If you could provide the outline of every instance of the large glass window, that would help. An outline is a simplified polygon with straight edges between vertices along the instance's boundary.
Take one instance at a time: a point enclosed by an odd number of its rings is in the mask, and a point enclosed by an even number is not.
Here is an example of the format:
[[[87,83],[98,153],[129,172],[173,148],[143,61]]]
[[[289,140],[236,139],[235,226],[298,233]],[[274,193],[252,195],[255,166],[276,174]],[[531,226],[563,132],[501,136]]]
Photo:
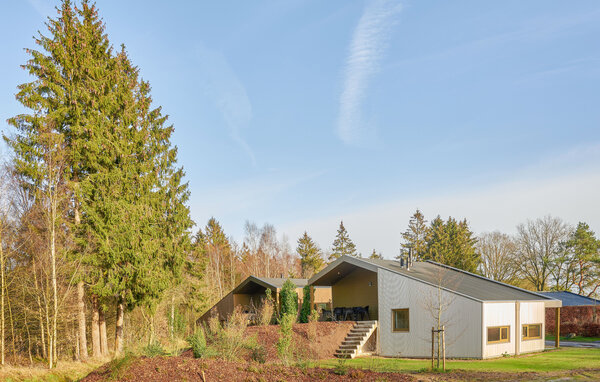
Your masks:
[[[509,338],[510,326],[499,326],[495,327],[487,327],[487,343],[496,343],[509,342]]]
[[[409,332],[409,309],[392,309],[392,316],[393,326],[392,330],[395,332]]]
[[[542,337],[542,324],[527,324],[522,326],[522,336],[524,340],[535,339],[541,339]]]

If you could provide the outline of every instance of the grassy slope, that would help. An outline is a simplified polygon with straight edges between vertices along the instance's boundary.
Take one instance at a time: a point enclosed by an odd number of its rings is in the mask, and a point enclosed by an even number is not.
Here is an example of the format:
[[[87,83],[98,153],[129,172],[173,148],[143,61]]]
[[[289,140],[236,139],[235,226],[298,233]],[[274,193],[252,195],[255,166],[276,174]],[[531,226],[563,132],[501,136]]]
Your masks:
[[[0,369],[0,381],[12,382],[21,381],[37,381],[58,382],[79,380],[101,365],[103,363],[98,361],[85,363],[75,362],[68,362],[60,361],[56,369],[50,370],[42,366],[34,367],[21,367],[5,366]]]
[[[489,360],[447,360],[447,369],[460,369],[465,370],[488,371],[521,372],[526,371],[543,372],[569,370],[589,368],[600,368],[600,349],[588,349],[564,348],[559,350],[514,357],[508,357]],[[414,372],[430,367],[432,361],[428,360],[396,359],[389,358],[366,357],[348,360],[346,364],[351,367],[364,368],[378,371],[409,372]],[[322,361],[322,365],[332,367],[338,364],[337,360]]]

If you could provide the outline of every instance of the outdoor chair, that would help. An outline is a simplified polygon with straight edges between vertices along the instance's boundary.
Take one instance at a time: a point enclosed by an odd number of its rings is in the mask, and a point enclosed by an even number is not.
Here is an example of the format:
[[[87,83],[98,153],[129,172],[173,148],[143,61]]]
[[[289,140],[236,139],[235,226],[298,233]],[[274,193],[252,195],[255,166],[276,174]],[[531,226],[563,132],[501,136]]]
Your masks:
[[[366,307],[354,307],[353,309],[353,313],[356,320],[364,320],[366,316],[367,320],[369,317],[368,310],[369,306],[364,306]]]
[[[343,316],[343,309],[345,308],[336,307],[338,308],[334,308],[333,313],[333,319],[337,321],[341,320]]]
[[[343,317],[346,322],[349,315],[352,320],[355,320],[354,313],[354,309],[352,308],[342,308],[343,310]]]

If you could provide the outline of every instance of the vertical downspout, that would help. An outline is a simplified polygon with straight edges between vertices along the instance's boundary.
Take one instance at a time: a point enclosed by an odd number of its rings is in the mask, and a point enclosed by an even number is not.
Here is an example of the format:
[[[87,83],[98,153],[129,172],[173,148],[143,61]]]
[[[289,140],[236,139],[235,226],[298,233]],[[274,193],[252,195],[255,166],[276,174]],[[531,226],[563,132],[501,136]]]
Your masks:
[[[521,341],[520,328],[521,327],[520,320],[520,303],[519,301],[515,301],[515,355],[519,355],[520,353],[520,345]]]

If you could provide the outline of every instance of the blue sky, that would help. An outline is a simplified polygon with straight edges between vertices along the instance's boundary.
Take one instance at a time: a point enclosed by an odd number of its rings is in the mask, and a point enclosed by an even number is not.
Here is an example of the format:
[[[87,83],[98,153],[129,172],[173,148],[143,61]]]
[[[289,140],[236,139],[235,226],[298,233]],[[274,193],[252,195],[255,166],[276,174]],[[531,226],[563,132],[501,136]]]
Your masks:
[[[272,224],[293,243],[305,229],[325,248],[330,246],[341,218],[363,255],[375,248],[389,258],[397,255],[401,233],[414,209],[421,208],[429,219],[438,214],[468,219],[476,233],[496,229],[511,233],[518,223],[551,213],[573,224],[583,220],[600,232],[600,4],[596,1],[451,1],[232,1],[101,1],[97,2],[113,45],[124,43],[145,78],[152,84],[154,100],[170,117],[175,126],[174,142],[179,148],[179,159],[186,171],[192,195],[190,203],[193,219],[202,226],[211,215],[222,222],[228,234],[241,241],[245,220]],[[17,85],[28,79],[19,66],[27,60],[23,48],[33,46],[33,38],[56,1],[31,0],[5,2],[0,18],[3,58],[0,62],[0,128],[7,128],[5,119],[23,110],[14,99]]]

